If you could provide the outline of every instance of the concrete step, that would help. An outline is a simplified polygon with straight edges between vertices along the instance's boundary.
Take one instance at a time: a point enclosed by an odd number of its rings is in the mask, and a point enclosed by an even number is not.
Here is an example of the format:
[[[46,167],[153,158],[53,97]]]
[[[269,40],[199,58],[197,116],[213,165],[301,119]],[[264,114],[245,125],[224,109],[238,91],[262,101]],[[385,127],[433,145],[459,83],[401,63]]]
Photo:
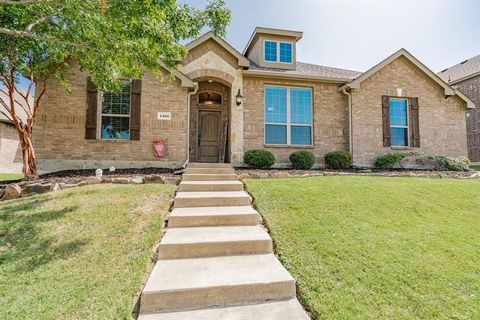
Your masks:
[[[295,281],[273,254],[264,254],[262,255],[232,256],[208,258],[165,260],[158,260],[142,292],[140,306],[140,313],[148,313],[170,311],[176,311],[184,309],[198,309],[219,306],[219,307],[238,304],[295,298]]]
[[[233,168],[231,164],[227,163],[204,163],[192,162],[187,164],[187,168]]]
[[[224,192],[177,192],[174,202],[174,208],[187,207],[200,207],[223,206],[242,206],[251,204],[251,199],[249,195],[244,191],[228,191]]]
[[[191,168],[187,167],[184,172],[184,174],[234,174],[235,170],[231,167],[207,168]]]
[[[272,240],[266,231],[259,225],[255,226],[206,227],[186,228],[178,228],[168,229],[160,243],[158,255],[158,259],[179,259],[233,255],[263,254],[272,253]]]
[[[230,226],[253,225],[261,224],[261,217],[257,211],[251,206],[229,206],[227,207],[201,207],[179,208],[173,209],[168,218],[168,227],[171,228],[191,227],[212,226]]]
[[[229,181],[182,181],[179,186],[179,191],[243,191],[243,183],[239,181],[235,180]]]
[[[216,308],[175,312],[160,313],[154,314],[141,314],[137,320],[226,320],[309,320],[308,316],[300,304],[297,299],[288,299],[290,300],[275,301],[263,303],[255,304]]]
[[[182,180],[185,181],[219,181],[234,180],[238,180],[238,176],[235,174],[230,174],[228,173],[224,174],[220,174],[213,173],[209,174],[185,174],[182,176]]]

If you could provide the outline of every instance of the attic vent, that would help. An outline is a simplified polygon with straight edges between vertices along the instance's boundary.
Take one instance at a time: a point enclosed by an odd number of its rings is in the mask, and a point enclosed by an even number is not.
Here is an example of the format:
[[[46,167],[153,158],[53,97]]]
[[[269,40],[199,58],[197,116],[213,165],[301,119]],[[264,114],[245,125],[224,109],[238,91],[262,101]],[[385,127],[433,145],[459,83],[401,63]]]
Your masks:
[[[463,65],[464,64],[469,61],[468,60],[468,59],[460,63],[461,64]]]
[[[449,69],[447,68],[443,70],[442,69],[441,73],[445,72]]]

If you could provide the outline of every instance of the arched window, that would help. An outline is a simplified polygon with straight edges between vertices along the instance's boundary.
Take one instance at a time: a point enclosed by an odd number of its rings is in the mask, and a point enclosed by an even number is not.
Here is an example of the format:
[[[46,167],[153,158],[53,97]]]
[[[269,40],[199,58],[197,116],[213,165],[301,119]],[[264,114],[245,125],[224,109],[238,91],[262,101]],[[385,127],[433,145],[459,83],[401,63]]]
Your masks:
[[[198,103],[202,105],[221,105],[222,103],[222,95],[216,92],[210,91],[207,91],[199,93],[198,98]]]

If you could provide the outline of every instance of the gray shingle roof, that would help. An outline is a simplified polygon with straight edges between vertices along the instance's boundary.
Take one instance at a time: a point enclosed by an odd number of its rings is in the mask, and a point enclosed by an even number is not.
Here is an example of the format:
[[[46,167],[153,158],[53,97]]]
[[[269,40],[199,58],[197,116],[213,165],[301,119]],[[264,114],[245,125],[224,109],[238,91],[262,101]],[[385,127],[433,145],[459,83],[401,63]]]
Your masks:
[[[361,72],[324,66],[300,62],[297,62],[296,66],[296,70],[288,70],[273,68],[267,68],[261,67],[253,63],[251,63],[249,70],[257,71],[270,72],[277,74],[305,76],[312,76],[330,78],[355,79],[363,73]]]
[[[441,77],[445,81],[451,84],[480,73],[480,55],[478,55],[446,69],[441,71],[437,75]]]

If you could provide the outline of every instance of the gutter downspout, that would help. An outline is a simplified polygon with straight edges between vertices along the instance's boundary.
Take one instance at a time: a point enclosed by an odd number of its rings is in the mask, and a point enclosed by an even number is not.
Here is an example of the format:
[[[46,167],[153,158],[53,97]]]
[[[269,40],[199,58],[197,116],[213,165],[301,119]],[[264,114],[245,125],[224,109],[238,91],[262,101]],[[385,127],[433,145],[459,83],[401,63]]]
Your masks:
[[[344,93],[343,94],[347,95],[348,99],[349,120],[349,151],[352,155],[353,157],[353,137],[352,130],[353,124],[352,126],[353,121],[352,112],[352,96],[350,92],[349,93],[345,87],[342,91]]]
[[[193,87],[194,85],[194,91],[188,93],[187,110],[187,125],[186,146],[186,158],[185,162],[182,167],[182,168],[186,168],[187,164],[188,164],[190,159],[189,160],[190,136],[190,121],[191,97],[197,93],[199,87],[197,82],[194,82]]]

